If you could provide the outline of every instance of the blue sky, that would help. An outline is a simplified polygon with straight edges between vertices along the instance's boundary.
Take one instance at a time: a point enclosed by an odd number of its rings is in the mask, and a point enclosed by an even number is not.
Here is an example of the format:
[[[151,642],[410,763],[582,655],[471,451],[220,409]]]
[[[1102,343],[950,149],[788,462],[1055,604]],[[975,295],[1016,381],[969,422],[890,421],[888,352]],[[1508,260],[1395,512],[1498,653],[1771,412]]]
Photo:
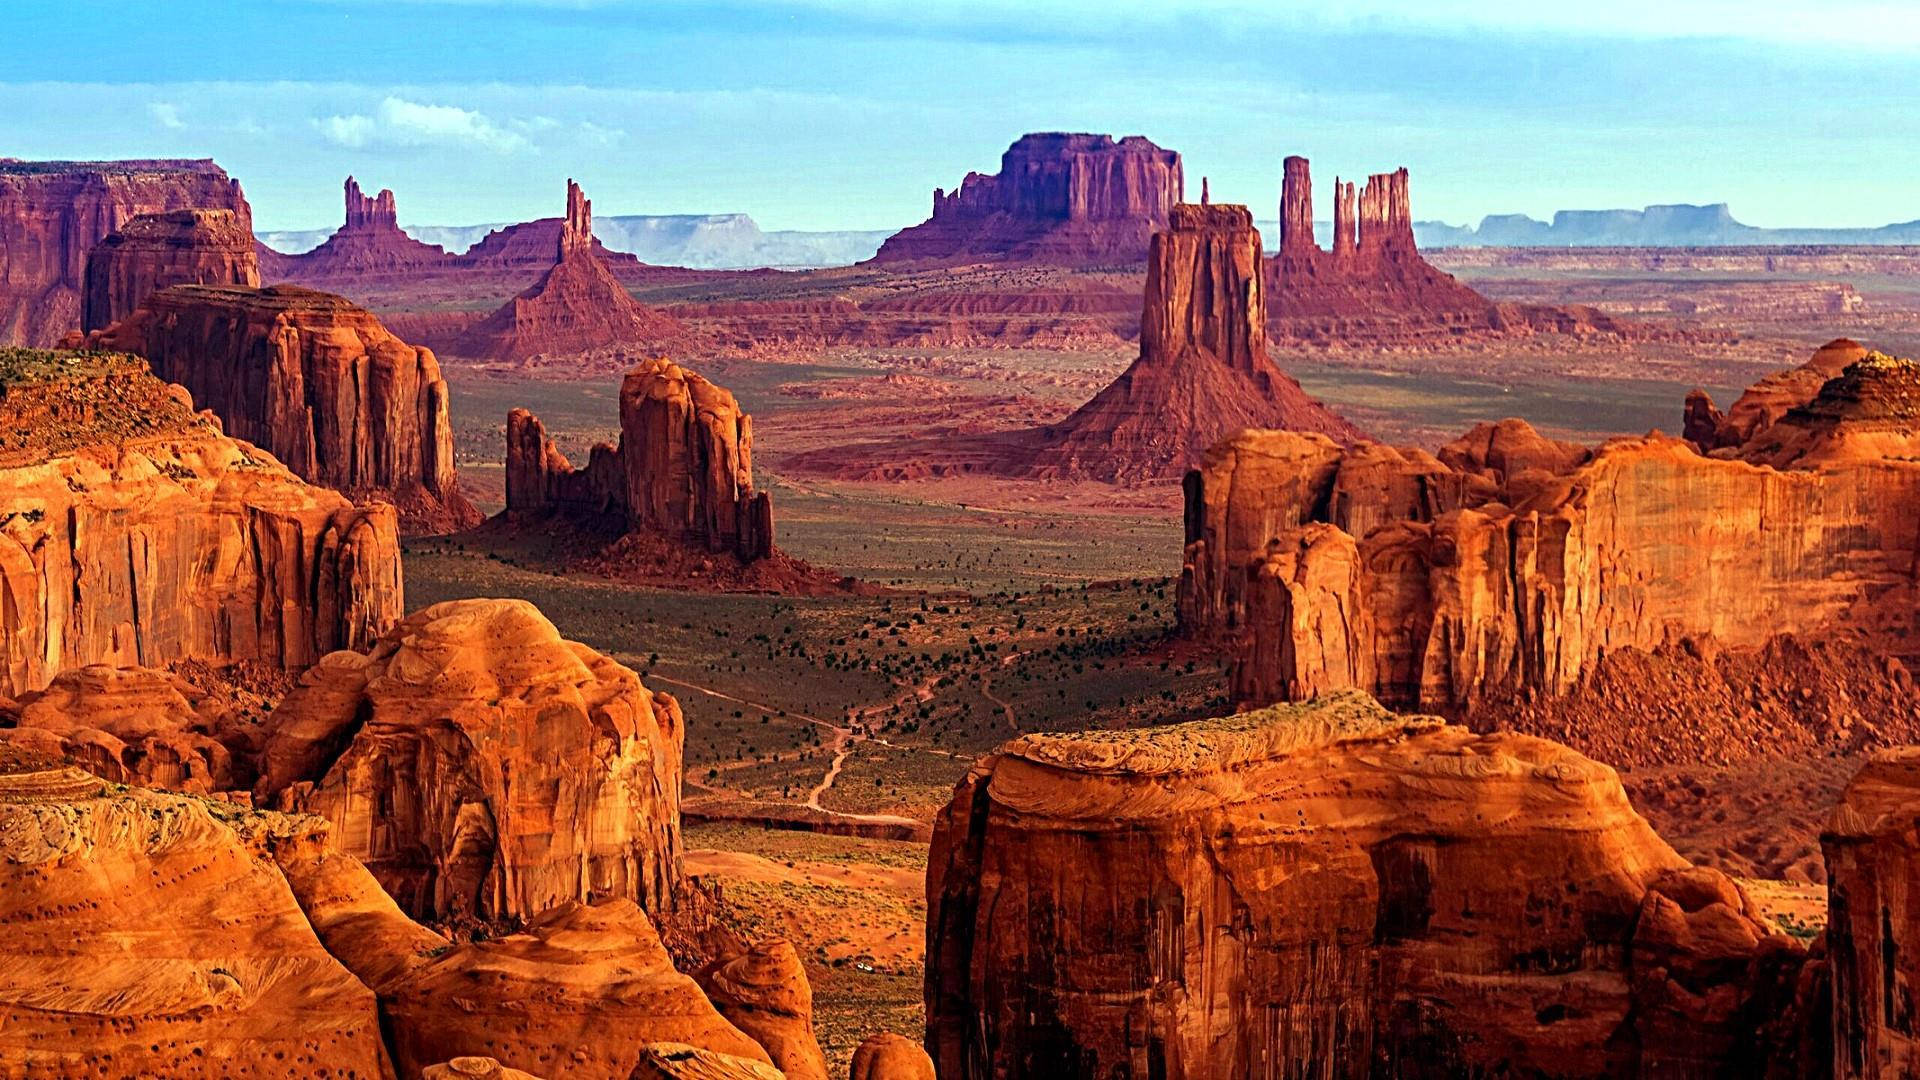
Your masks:
[[[1216,200],[1251,202],[1261,217],[1274,216],[1281,156],[1307,153],[1320,179],[1410,166],[1415,216],[1463,223],[1490,213],[1728,200],[1738,218],[1760,225],[1867,225],[1920,218],[1920,4],[1867,0],[1620,0],[1579,6],[1543,0],[1347,0],[1343,2],[1062,0],[778,0],[700,3],[611,0],[281,0],[271,3],[6,0],[0,55],[0,155],[27,157],[213,156],[243,181],[262,230],[335,224],[343,176],[397,191],[403,221],[447,225],[557,214],[566,177],[579,178],[602,214],[748,211],[766,228],[891,228],[924,218],[933,186],[953,187],[970,168],[992,172],[1004,147],[1025,130],[1082,130],[1145,135],[1184,154],[1191,193],[1208,174]]]

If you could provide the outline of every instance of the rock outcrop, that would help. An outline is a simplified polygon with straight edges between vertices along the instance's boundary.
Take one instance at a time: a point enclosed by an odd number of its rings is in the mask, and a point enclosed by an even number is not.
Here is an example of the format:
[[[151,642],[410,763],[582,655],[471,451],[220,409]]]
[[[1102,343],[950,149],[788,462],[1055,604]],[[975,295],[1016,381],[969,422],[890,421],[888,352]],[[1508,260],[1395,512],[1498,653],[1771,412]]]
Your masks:
[[[1108,135],[1041,133],[1022,136],[1003,155],[999,174],[970,173],[952,193],[935,189],[931,218],[888,238],[867,265],[885,266],[1000,261],[1089,266],[1136,264],[1147,256],[1151,236],[1166,227],[1173,207],[1184,199],[1180,155],[1135,135],[1117,141]]]
[[[245,1076],[391,1076],[374,995],[324,949],[286,883],[255,837],[261,816],[194,798],[110,785],[81,771],[8,753],[0,743],[0,1060],[7,1075],[55,1078],[142,1076],[214,1080]]]
[[[260,280],[253,238],[242,217],[229,210],[179,210],[136,217],[100,241],[86,257],[81,324],[82,332],[103,329],[127,316],[153,293],[173,285],[189,284],[258,287]]]
[[[849,1080],[935,1080],[935,1071],[930,1057],[921,1045],[900,1035],[888,1032],[869,1037],[857,1048],[851,1062]]]
[[[298,255],[273,254],[271,261],[281,280],[322,283],[360,282],[370,279],[417,274],[455,266],[457,258],[440,247],[413,238],[398,226],[395,196],[391,190],[382,190],[375,196],[366,196],[351,175],[344,183],[345,216],[343,225],[318,247]]]
[[[773,518],[769,495],[754,490],[751,464],[752,422],[730,392],[662,357],[642,363],[626,374],[620,392],[620,445],[594,447],[586,467],[578,470],[552,445],[538,419],[524,410],[514,410],[507,419],[507,511],[517,514],[607,515],[623,530],[655,535],[713,553],[730,553],[746,564],[774,553]]]
[[[1069,417],[1035,433],[1029,453],[1016,455],[1013,471],[1038,476],[1130,481],[1180,476],[1199,461],[1209,445],[1242,428],[1283,428],[1317,433],[1347,444],[1363,439],[1361,431],[1317,402],[1274,365],[1268,355],[1260,237],[1245,206],[1183,204],[1172,208],[1168,230],[1153,235],[1143,307],[1140,356],[1120,377]]]
[[[940,1076],[1363,1077],[1745,1075],[1793,1075],[1795,1051],[1758,1034],[1795,1012],[1804,947],[1767,929],[1739,885],[1715,872],[1688,867],[1631,809],[1614,771],[1543,739],[1472,733],[1432,718],[1397,716],[1351,691],[1313,703],[1143,731],[1022,736],[975,765],[938,821],[929,866],[929,949],[926,974],[929,1041]]]
[[[336,493],[310,486],[253,446],[226,436],[194,410],[186,392],[157,380],[136,357],[0,350],[0,627],[0,693],[16,695],[44,687],[63,670],[99,663],[153,666],[184,659],[257,660],[297,670],[338,648],[364,647],[397,622],[403,606],[395,514],[390,506],[355,506]]]
[[[407,911],[422,919],[495,922],[530,918],[562,902],[631,899],[654,911],[670,905],[679,848],[679,809],[684,720],[673,698],[650,692],[633,672],[584,645],[564,640],[538,609],[521,600],[469,600],[440,603],[408,617],[366,653],[336,652],[308,671],[271,718],[256,798],[330,820],[334,846],[365,864]]]
[[[138,216],[187,209],[232,210],[241,229],[251,230],[250,211],[239,184],[210,160],[34,161],[0,158],[0,345],[48,346],[80,327],[87,255],[102,239]]]
[[[559,230],[552,264],[537,282],[464,332],[450,351],[469,358],[515,363],[539,357],[559,357],[636,347],[654,347],[678,338],[684,329],[673,319],[640,303],[619,283],[598,256],[591,228],[591,205],[575,182],[568,180],[567,212]]]
[[[630,1080],[783,1080],[783,1074],[777,1069],[757,1061],[686,1045],[673,1043],[658,1043],[644,1047]]]
[[[719,957],[696,973],[697,981],[720,1013],[763,1047],[788,1080],[827,1080],[827,1067],[813,1028],[812,992],[798,952],[785,939],[757,943],[742,954]]]
[[[411,534],[438,534],[472,527],[481,517],[461,491],[456,476],[446,383],[433,352],[397,339],[369,312],[340,297],[291,285],[264,288],[177,286],[152,295],[126,319],[87,338],[90,347],[133,352],[146,357],[159,377],[183,385],[234,434],[268,450],[304,479],[355,497],[391,500],[399,509],[404,529]]]
[[[20,696],[10,730],[0,730],[0,739],[70,761],[99,777],[113,782],[193,794],[208,794],[249,788],[248,765],[256,748],[251,728],[213,698],[177,676],[155,669],[91,665],[59,673],[45,689]]]
[[[1877,755],[1854,777],[1821,838],[1829,882],[1828,946],[1833,998],[1833,1056],[1831,1077],[1854,1080],[1920,1075],[1920,1036],[1913,1027],[1920,981],[1920,900],[1911,885],[1920,863],[1920,837],[1914,826],[1920,811],[1920,747],[1907,747]]]
[[[1915,541],[1920,532],[1920,374],[1907,362],[1876,355],[1858,361],[1744,445],[1705,458],[1688,442],[1660,436],[1615,439],[1592,451],[1543,439],[1518,420],[1483,426],[1434,455],[1377,446],[1343,451],[1324,438],[1281,432],[1246,432],[1216,447],[1187,484],[1187,544],[1180,588],[1181,626],[1190,635],[1222,641],[1235,661],[1233,696],[1248,704],[1297,699],[1348,686],[1366,690],[1388,703],[1456,714],[1488,700],[1567,692],[1600,656],[1626,647],[1650,651],[1685,637],[1710,637],[1727,649],[1757,648],[1778,634],[1834,635],[1902,657],[1917,651]]]
[[[1867,357],[1868,349],[1851,339],[1838,338],[1817,349],[1806,364],[1763,377],[1741,395],[1723,416],[1705,391],[1694,389],[1686,398],[1683,426],[1684,436],[1704,453],[1741,447],[1785,417],[1792,410],[1812,401],[1828,381],[1841,375],[1848,366]]]
[[[543,1080],[526,1072],[502,1066],[497,1060],[487,1057],[462,1056],[441,1064],[430,1066],[421,1073],[421,1080]]]

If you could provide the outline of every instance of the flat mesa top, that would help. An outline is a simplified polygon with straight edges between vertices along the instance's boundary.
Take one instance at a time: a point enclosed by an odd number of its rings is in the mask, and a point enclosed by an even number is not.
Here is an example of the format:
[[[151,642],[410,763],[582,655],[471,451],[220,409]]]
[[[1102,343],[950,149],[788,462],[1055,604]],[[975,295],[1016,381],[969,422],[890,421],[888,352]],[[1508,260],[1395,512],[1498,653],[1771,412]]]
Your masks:
[[[16,347],[0,347],[0,388],[27,387],[68,381],[91,380],[114,374],[132,374],[145,372],[148,366],[140,358],[123,353],[62,351]]]
[[[212,159],[139,159],[84,161],[37,161],[12,158],[0,158],[0,175],[50,175],[91,172],[122,174],[198,173],[225,176],[225,171]]]

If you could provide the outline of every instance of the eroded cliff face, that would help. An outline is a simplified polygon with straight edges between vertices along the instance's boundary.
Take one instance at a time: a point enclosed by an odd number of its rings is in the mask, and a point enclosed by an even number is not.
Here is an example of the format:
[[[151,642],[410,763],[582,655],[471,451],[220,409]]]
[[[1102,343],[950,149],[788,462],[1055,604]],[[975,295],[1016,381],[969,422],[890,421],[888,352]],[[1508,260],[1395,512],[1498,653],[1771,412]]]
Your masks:
[[[221,209],[233,212],[240,227],[251,230],[250,210],[238,183],[210,160],[141,160],[86,162],[0,160],[0,345],[48,346],[80,327],[87,254],[105,237],[138,216],[185,209]]]
[[[1347,444],[1364,438],[1359,430],[1311,398],[1268,358],[1260,237],[1245,206],[1183,204],[1172,208],[1168,229],[1153,235],[1143,308],[1140,356],[1127,371],[1067,419],[1037,431],[1030,450],[1018,455],[1011,470],[1034,475],[1129,481],[1178,476],[1197,462],[1208,446],[1242,428],[1281,428],[1317,432]]]
[[[81,325],[83,331],[101,330],[127,316],[153,293],[176,284],[259,286],[260,279],[252,234],[241,216],[230,210],[181,210],[137,217],[102,240],[87,254]]]
[[[1828,944],[1833,990],[1833,1077],[1849,1080],[1904,1077],[1920,1074],[1920,1036],[1915,1032],[1916,992],[1920,987],[1920,896],[1913,891],[1914,872],[1920,868],[1920,834],[1914,826],[1920,811],[1920,747],[1907,747],[1881,753],[1865,765],[1853,779],[1821,838],[1829,882]]]
[[[117,783],[202,795],[249,787],[254,728],[213,697],[165,671],[99,664],[63,671],[43,690],[21,695],[0,739],[71,762],[101,778]]]
[[[582,644],[566,641],[534,606],[519,600],[471,600],[440,603],[408,617],[366,652],[335,652],[308,671],[271,719],[255,797],[263,803],[314,814],[333,823],[333,845],[366,865],[407,911],[422,919],[493,922],[529,918],[561,903],[629,899],[655,911],[669,905],[677,871],[683,718],[673,698],[650,692],[633,672]]]
[[[1152,233],[1166,227],[1171,209],[1183,199],[1183,178],[1179,154],[1134,135],[1117,141],[1107,135],[1049,133],[1024,135],[1004,153],[998,174],[970,173],[951,194],[936,188],[930,220],[890,236],[870,262],[878,265],[1002,261],[1019,261],[1075,266],[1120,265],[1144,259]]]
[[[978,763],[938,821],[929,866],[928,1040],[941,1077],[1080,1076],[1148,1078],[1752,1075],[1795,1068],[1794,1050],[1755,1034],[1793,1012],[1803,947],[1767,930],[1739,886],[1715,872],[1689,867],[1634,813],[1613,771],[1549,741],[1510,735],[1479,736],[1431,718],[1396,716],[1351,691],[1312,703],[1145,731],[1023,736]]]
[[[1854,364],[1742,447],[1704,458],[1686,441],[1657,436],[1616,439],[1593,451],[1543,439],[1517,420],[1479,427],[1435,456],[1373,447],[1345,452],[1312,437],[1278,432],[1247,433],[1218,447],[1188,481],[1188,541],[1180,591],[1182,626],[1190,634],[1222,641],[1234,661],[1234,697],[1244,703],[1298,700],[1324,690],[1355,686],[1394,704],[1455,713],[1488,699],[1567,692],[1601,655],[1627,647],[1650,651],[1685,637],[1710,637],[1729,649],[1758,647],[1779,634],[1840,634],[1884,652],[1910,656],[1916,640],[1915,536],[1920,536],[1920,468],[1912,460],[1920,413],[1920,378],[1906,361],[1870,357]]]
[[[88,338],[89,347],[129,351],[146,357],[159,377],[185,386],[233,434],[265,448],[306,480],[356,497],[391,500],[409,534],[438,534],[472,527],[481,517],[460,490],[455,470],[447,386],[432,350],[407,344],[387,331],[373,314],[340,297],[288,284],[265,288],[178,286],[153,294],[125,320]]]
[[[415,239],[398,227],[396,201],[392,191],[383,189],[375,196],[366,195],[351,175],[344,181],[344,223],[324,242],[312,250],[295,256],[271,252],[270,261],[275,280],[332,284],[361,284],[371,280],[443,269],[455,265],[456,258],[441,248]]]
[[[353,505],[337,493],[307,485],[267,454],[222,433],[195,412],[185,393],[154,378],[136,357],[19,351],[0,354],[0,431],[0,629],[5,647],[0,692],[18,694],[44,687],[61,671],[97,663],[154,666],[184,659],[255,660],[301,669],[334,649],[366,646],[398,620],[403,607],[395,513],[388,505]]]
[[[507,421],[507,509],[515,513],[562,513],[605,517],[626,530],[655,535],[714,553],[730,553],[749,563],[774,553],[773,519],[769,495],[754,490],[751,465],[752,424],[730,392],[662,357],[639,364],[625,376],[620,390],[620,445],[594,447],[586,467],[577,469],[554,447],[537,418],[524,410],[513,410]]]

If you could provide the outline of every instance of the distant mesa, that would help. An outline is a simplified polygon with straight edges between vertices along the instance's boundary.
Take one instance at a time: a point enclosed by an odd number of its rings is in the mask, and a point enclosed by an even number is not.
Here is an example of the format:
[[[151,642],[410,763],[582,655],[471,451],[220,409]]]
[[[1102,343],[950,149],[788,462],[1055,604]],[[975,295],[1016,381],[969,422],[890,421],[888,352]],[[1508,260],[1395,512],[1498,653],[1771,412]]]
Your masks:
[[[50,346],[67,333],[81,328],[87,255],[102,239],[141,215],[189,209],[231,210],[239,228],[251,231],[251,213],[239,183],[210,160],[30,161],[0,157],[0,345]]]
[[[635,300],[610,272],[592,235],[591,205],[577,184],[568,180],[567,212],[548,250],[548,269],[537,282],[482,320],[465,330],[449,350],[470,358],[520,364],[538,357],[559,358],[601,353],[620,349],[655,347],[680,338],[686,331],[676,320]],[[483,244],[462,258],[470,262],[492,257],[481,251]]]
[[[1419,222],[1415,227],[1426,246],[1548,247],[1694,247],[1820,245],[1907,245],[1920,243],[1920,220],[1858,228],[1789,227],[1775,228],[1748,225],[1737,220],[1726,203],[1703,204],[1657,204],[1638,209],[1558,210],[1548,222],[1517,213],[1485,215],[1476,226],[1453,226],[1438,222]]]
[[[1137,135],[1119,139],[1097,134],[1038,133],[1022,136],[1004,153],[998,174],[970,173],[955,191],[934,190],[932,217],[887,239],[868,264],[891,268],[899,265],[1006,261],[1085,266],[1137,264],[1147,257],[1151,235],[1167,227],[1171,209],[1184,198],[1180,155]]]
[[[260,282],[254,239],[241,216],[230,210],[186,210],[137,216],[120,229],[108,235],[87,254],[81,325],[83,331],[101,330],[125,317],[155,292],[176,284],[258,286]]]

